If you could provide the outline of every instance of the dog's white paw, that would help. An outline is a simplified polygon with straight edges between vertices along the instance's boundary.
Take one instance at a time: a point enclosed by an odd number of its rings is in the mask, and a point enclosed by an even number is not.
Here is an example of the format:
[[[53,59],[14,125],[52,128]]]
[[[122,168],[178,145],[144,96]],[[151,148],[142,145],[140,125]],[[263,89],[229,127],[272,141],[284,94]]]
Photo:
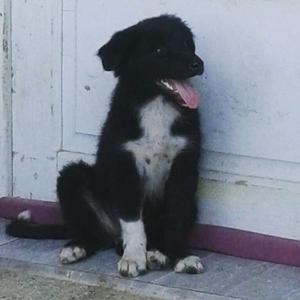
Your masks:
[[[180,260],[176,263],[174,271],[179,273],[183,273],[196,274],[204,272],[204,267],[199,257],[197,256],[188,256]]]
[[[134,258],[127,258],[123,256],[118,263],[118,271],[120,274],[121,275],[127,277],[135,277],[139,275],[147,273],[146,272],[146,258],[143,259],[142,257],[133,259]]]
[[[30,210],[26,210],[21,212],[20,212],[17,217],[17,220],[25,221],[27,222],[31,221],[32,215],[31,217],[31,212]]]
[[[59,255],[60,261],[63,264],[68,264],[76,262],[86,257],[86,251],[85,249],[78,246],[65,246],[61,251]]]
[[[150,250],[152,251],[147,251],[146,256],[147,261],[147,265],[148,269],[153,270],[159,270],[164,269],[169,265],[169,261],[167,256],[164,255],[164,254],[157,250]]]

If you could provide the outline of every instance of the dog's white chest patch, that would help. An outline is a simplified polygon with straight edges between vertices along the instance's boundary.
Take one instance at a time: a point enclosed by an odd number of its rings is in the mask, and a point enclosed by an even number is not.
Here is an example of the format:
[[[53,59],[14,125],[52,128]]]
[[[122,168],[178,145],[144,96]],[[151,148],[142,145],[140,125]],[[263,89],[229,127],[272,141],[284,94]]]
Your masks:
[[[144,182],[145,195],[153,196],[155,195],[159,196],[162,194],[164,186],[168,177],[173,161],[177,154],[185,147],[187,142],[185,137],[171,135],[171,128],[175,120],[179,117],[179,113],[171,104],[164,100],[162,96],[161,95],[143,107],[140,112],[140,125],[143,130],[143,135],[139,140],[130,141],[125,144],[125,149],[133,153],[135,158],[138,171]]]

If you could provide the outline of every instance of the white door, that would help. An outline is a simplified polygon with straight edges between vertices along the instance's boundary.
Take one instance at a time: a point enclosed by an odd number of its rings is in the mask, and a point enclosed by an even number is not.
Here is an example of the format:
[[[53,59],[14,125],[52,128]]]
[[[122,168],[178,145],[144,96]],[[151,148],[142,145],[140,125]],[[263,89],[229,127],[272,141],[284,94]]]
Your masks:
[[[64,0],[25,1],[12,0],[13,130],[13,192],[15,196],[38,199],[55,200],[55,182],[58,170],[68,161],[80,158],[92,161],[97,146],[97,136],[107,113],[109,98],[115,82],[112,74],[103,71],[96,55],[97,49],[108,40],[112,33],[144,18],[165,13],[174,13],[186,20],[195,34],[198,53],[205,61],[205,75],[193,81],[203,99],[200,107],[204,139],[203,148],[204,156],[201,168],[201,174],[204,180],[200,186],[201,209],[200,220],[203,222],[293,238],[300,238],[299,226],[300,220],[295,210],[300,210],[300,139],[294,138],[300,136],[299,110],[300,78],[299,67],[300,63],[299,18],[300,5],[291,2],[259,1],[248,1],[237,3],[230,1],[180,1],[145,1],[133,0],[129,2],[90,0]],[[279,22],[269,22],[270,16]]]

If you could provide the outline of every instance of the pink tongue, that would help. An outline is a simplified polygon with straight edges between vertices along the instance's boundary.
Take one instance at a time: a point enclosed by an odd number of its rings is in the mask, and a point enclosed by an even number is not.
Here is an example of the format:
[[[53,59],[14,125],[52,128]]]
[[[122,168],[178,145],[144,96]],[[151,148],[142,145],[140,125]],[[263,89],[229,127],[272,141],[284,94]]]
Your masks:
[[[184,103],[182,105],[191,109],[195,109],[198,108],[199,104],[199,97],[197,93],[196,92],[187,81],[182,81],[170,80],[175,88],[178,92]]]

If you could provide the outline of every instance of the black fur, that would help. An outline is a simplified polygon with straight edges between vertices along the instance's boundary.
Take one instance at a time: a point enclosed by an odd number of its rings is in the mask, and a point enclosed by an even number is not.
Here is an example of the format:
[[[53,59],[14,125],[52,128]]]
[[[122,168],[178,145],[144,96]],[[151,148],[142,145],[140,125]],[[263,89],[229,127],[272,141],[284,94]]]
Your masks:
[[[91,250],[88,254],[99,248],[120,243],[119,217],[125,220],[137,220],[142,210],[146,230],[148,247],[159,249],[173,261],[188,254],[187,237],[197,215],[197,209],[195,196],[197,187],[200,144],[199,118],[197,109],[189,109],[180,105],[175,96],[169,93],[157,84],[157,80],[166,78],[185,79],[203,73],[203,63],[199,57],[195,55],[195,47],[191,30],[176,16],[164,15],[159,17],[148,19],[115,34],[98,52],[105,70],[114,72],[119,79],[111,101],[110,110],[100,136],[96,160],[95,164],[91,166],[81,162],[69,164],[63,168],[57,182],[57,192],[64,218],[68,227],[67,232],[80,244]],[[165,185],[163,198],[152,201],[143,201],[143,180],[137,171],[133,155],[122,147],[127,141],[139,139],[143,135],[138,116],[139,109],[158,95],[163,95],[180,113],[181,117],[176,120],[171,129],[172,135],[186,136],[189,140],[189,146],[177,155],[172,164],[168,179]],[[87,201],[88,196],[111,221],[111,229],[98,218],[94,209]],[[29,236],[23,223],[22,229],[8,232],[14,235]],[[32,234],[35,238],[40,235]]]
[[[26,237],[34,239],[66,239],[71,237],[71,233],[67,229],[65,225],[56,224],[42,225],[27,221],[23,220],[15,220],[8,224],[6,228],[6,234],[19,237]]]

